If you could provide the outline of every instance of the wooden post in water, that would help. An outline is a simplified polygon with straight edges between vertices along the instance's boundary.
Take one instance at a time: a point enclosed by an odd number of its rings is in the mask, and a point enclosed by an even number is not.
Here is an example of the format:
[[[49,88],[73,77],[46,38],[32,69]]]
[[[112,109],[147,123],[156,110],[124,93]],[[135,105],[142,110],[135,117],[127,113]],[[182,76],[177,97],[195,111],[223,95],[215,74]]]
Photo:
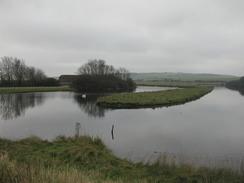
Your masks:
[[[78,122],[76,122],[75,128],[76,132],[75,133],[75,137],[78,138],[79,137],[79,133],[81,126],[82,125]]]
[[[114,139],[114,125],[113,123],[111,131],[112,139],[113,141]]]

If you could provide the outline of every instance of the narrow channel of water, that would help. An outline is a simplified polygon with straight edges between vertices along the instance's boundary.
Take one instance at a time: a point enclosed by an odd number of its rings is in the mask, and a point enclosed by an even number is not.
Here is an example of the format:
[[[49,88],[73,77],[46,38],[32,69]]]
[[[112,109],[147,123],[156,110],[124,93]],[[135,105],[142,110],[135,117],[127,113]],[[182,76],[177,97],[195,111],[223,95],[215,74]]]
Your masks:
[[[0,95],[0,137],[11,139],[19,139],[34,135],[46,139],[52,139],[59,135],[74,136],[76,129],[75,127],[77,122],[81,125],[80,133],[88,135],[100,137],[109,148],[118,156],[136,161],[144,161],[156,159],[160,155],[164,155],[179,162],[186,162],[200,165],[230,167],[234,168],[239,167],[244,156],[244,115],[243,111],[244,103],[244,97],[237,92],[223,88],[216,88],[213,92],[205,96],[198,100],[182,105],[152,109],[109,110],[99,107],[95,104],[96,98],[93,96],[84,99],[79,95],[69,92],[16,94]],[[138,91],[155,91],[155,88],[143,87]],[[114,125],[114,139],[111,133],[112,125]]]

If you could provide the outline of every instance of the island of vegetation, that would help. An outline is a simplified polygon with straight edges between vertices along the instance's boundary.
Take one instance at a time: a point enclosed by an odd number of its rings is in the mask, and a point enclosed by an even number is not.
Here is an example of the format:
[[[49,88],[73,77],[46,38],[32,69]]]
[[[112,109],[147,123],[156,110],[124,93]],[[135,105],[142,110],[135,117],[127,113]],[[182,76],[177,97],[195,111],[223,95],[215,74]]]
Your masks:
[[[72,84],[72,88],[77,92],[82,93],[102,93],[125,92],[129,92],[135,90],[136,86],[134,82],[130,77],[130,75],[128,71],[124,68],[115,69],[112,65],[107,65],[105,61],[103,60],[92,60],[82,66],[78,69],[78,74],[77,79],[74,80]]]
[[[151,108],[157,107],[170,106],[174,105],[181,104],[198,99],[203,96],[207,94],[213,90],[213,87],[199,86],[197,87],[185,88],[165,91],[147,92],[134,93],[130,93],[112,94],[114,95],[100,97],[97,101],[97,104],[105,107],[112,108],[140,108],[153,107]]]
[[[154,182],[163,183],[228,183],[232,182],[239,183],[244,183],[244,176],[240,173],[231,170],[225,169],[197,168],[190,165],[183,165],[168,159],[166,155],[159,158],[157,162],[153,164],[149,164],[135,163],[115,157],[105,146],[100,139],[83,136],[70,138],[60,137],[51,142],[34,137],[29,138],[17,141],[13,141],[0,139],[0,182],[3,183],[130,183],[150,183]]]
[[[239,91],[240,93],[244,95],[244,77],[242,77],[238,80],[236,80],[228,82],[226,85],[227,88]]]

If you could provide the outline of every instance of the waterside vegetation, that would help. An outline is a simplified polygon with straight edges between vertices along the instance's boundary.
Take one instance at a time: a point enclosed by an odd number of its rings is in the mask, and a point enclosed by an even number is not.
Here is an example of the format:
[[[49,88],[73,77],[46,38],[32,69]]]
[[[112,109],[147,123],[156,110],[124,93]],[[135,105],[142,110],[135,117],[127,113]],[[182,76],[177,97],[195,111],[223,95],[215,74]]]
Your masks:
[[[98,98],[97,104],[103,106],[103,107],[114,108],[142,108],[153,107],[151,108],[157,107],[170,106],[174,105],[181,104],[198,99],[207,94],[213,90],[213,87],[206,87],[200,86],[202,87],[196,87],[186,88],[171,90],[161,91],[151,92],[131,93],[127,93],[115,94],[110,96],[106,96]]]
[[[166,158],[161,156],[155,164],[149,164],[135,163],[115,157],[110,150],[107,149],[100,139],[83,136],[82,137],[70,138],[60,137],[51,142],[34,137],[29,138],[17,141],[13,141],[0,139],[0,183],[86,183],[120,183],[124,182],[141,183],[149,183],[154,182],[161,183],[231,183],[229,182],[242,183],[244,180],[242,174],[230,170],[224,169],[195,168],[189,165],[181,165],[173,163],[169,164]]]
[[[78,74],[77,79],[74,80],[72,84],[72,89],[73,87],[74,91],[85,93],[103,93],[110,92],[108,93],[115,92],[129,92],[135,90],[136,86],[134,82],[130,77],[129,71],[128,71],[124,68],[115,69],[112,65],[107,65],[105,61],[103,60],[90,60],[85,64],[81,66],[78,70]]]

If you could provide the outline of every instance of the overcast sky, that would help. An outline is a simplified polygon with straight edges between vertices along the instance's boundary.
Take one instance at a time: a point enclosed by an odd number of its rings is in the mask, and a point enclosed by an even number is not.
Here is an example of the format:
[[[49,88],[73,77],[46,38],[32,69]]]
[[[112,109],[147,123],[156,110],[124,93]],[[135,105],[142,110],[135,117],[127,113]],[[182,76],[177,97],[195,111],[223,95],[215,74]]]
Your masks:
[[[78,67],[91,59],[100,58],[106,60],[108,64],[125,67],[134,72],[179,72],[212,73],[244,75],[244,0],[239,0],[0,0],[0,57],[11,56],[23,58],[27,64],[41,68],[48,74],[52,76],[75,73]]]

